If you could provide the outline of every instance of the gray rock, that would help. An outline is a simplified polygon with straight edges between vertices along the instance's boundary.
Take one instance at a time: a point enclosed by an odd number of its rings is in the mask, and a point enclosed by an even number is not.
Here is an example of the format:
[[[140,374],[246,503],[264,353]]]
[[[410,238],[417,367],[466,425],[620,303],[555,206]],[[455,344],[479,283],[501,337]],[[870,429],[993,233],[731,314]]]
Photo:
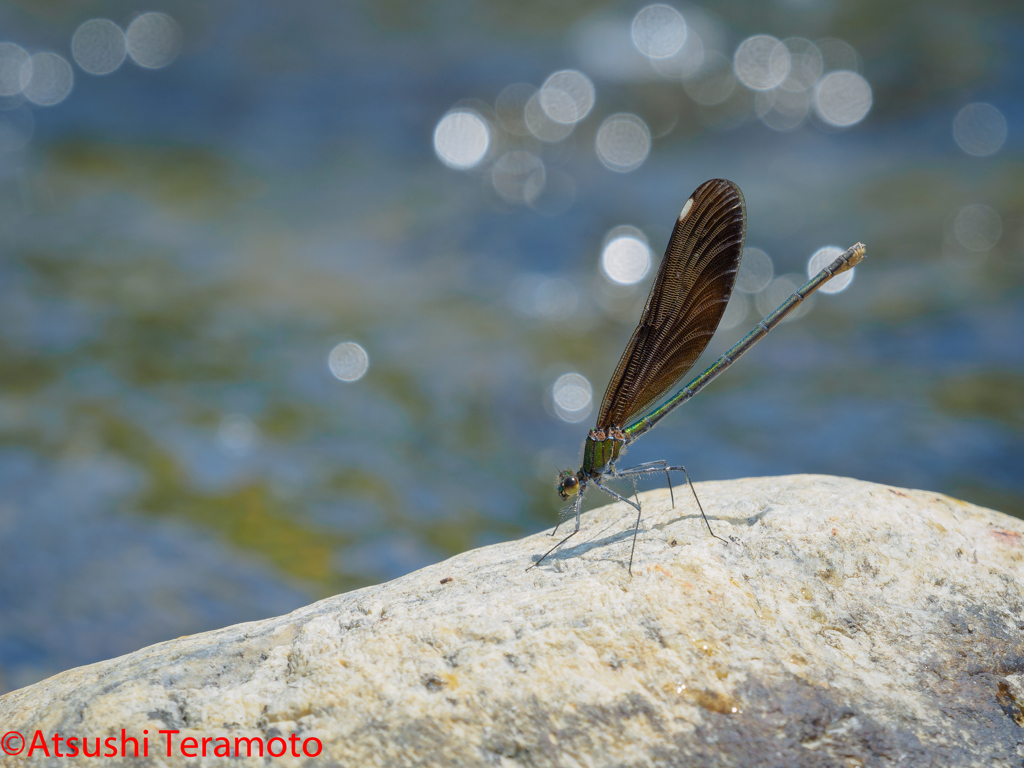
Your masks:
[[[110,758],[108,764],[239,765],[225,758],[187,759],[178,749],[184,737],[209,738],[207,753],[240,737],[299,738],[271,744],[300,753],[258,762],[284,766],[314,762],[301,754],[323,744],[318,763],[352,766],[455,765],[550,766],[1021,766],[1024,757],[1024,522],[941,495],[830,477],[793,476],[698,484],[698,493],[722,542],[709,537],[690,497],[678,489],[675,511],[663,489],[642,495],[646,517],[631,578],[627,573],[632,517],[621,503],[586,513],[582,534],[538,568],[525,569],[553,541],[542,534],[466,553],[385,584],[325,600],[285,616],[166,642],[114,660],[74,669],[0,698],[0,730],[45,734],[53,755],[52,733],[94,737],[149,736],[149,760]],[[160,730],[177,730],[170,759]],[[25,753],[4,765],[38,764]],[[54,764],[97,764],[81,757]]]

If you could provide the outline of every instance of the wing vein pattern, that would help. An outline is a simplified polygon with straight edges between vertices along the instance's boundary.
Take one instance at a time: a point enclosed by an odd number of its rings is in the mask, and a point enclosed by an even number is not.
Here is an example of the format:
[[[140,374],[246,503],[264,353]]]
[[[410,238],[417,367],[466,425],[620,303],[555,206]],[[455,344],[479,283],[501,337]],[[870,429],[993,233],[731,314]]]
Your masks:
[[[742,253],[746,221],[744,200],[739,187],[730,181],[715,179],[704,183],[691,195],[692,204],[675,226],[639,324],[626,347],[604,395],[597,423],[598,428],[621,427],[661,399],[691,367],[704,350],[716,330],[731,295]]]

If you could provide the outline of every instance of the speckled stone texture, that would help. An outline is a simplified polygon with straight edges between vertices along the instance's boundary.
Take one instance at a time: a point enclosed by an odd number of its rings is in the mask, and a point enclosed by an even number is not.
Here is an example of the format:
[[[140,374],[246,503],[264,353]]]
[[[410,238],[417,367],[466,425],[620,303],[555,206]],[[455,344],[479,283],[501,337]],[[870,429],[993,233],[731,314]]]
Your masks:
[[[642,496],[646,517],[631,578],[627,573],[632,515],[621,503],[585,513],[583,533],[539,568],[525,569],[552,541],[544,534],[472,551],[386,584],[327,599],[286,616],[169,641],[114,660],[72,670],[0,698],[0,730],[94,737],[178,729],[176,737],[317,737],[324,745],[320,757],[167,759],[163,741],[151,739],[149,759],[104,759],[104,765],[202,765],[485,766],[1015,766],[1024,762],[1024,521],[939,495],[832,477],[795,476],[697,484],[698,493],[722,542],[709,537],[690,497],[678,489],[675,511],[661,489]],[[6,758],[5,767],[40,763],[37,757]],[[53,764],[98,764],[80,756]]]

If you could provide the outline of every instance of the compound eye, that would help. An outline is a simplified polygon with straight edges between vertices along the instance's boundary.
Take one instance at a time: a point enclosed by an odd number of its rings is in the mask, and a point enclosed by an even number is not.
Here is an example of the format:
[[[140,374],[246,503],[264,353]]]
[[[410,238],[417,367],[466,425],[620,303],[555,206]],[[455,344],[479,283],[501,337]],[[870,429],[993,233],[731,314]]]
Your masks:
[[[567,476],[563,476],[558,487],[558,492],[563,499],[567,499],[576,494],[579,489],[579,482],[576,476],[569,474]]]

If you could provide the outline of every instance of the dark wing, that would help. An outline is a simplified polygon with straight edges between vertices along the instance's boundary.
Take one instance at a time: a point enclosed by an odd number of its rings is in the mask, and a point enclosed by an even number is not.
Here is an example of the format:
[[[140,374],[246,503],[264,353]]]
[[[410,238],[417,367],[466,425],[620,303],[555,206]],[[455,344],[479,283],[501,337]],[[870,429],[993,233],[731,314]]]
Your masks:
[[[596,423],[599,428],[624,427],[628,421],[658,401],[689,369],[704,350],[718,326],[731,294],[742,253],[745,230],[745,202],[738,186],[726,180],[716,179],[703,183],[688,199],[679,216],[640,321],[608,385]]]

